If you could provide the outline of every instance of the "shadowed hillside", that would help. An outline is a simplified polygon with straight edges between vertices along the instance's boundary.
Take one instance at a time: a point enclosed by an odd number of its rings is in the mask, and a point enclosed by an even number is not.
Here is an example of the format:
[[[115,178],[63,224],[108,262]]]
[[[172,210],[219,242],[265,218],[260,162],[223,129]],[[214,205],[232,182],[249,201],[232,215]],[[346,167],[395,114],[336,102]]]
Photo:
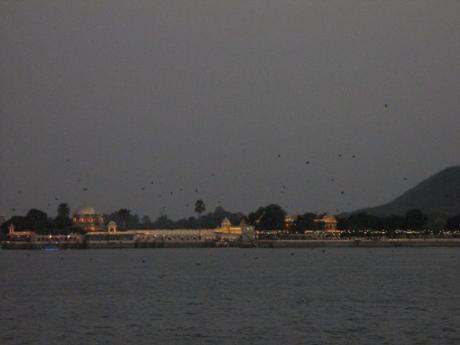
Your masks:
[[[389,203],[380,206],[359,210],[359,211],[378,216],[401,215],[411,209],[419,209],[425,213],[430,217],[430,223],[433,225],[443,225],[447,218],[460,213],[460,166],[456,166],[447,168],[423,181]]]

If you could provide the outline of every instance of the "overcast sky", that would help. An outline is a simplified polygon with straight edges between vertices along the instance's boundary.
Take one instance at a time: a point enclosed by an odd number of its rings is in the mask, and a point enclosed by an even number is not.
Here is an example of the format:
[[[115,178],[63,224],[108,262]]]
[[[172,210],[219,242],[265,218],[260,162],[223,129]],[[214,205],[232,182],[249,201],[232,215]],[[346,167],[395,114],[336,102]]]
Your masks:
[[[236,1],[4,1],[0,2],[0,98],[1,124],[0,214],[8,216],[36,207],[54,215],[58,202],[67,201],[73,210],[87,204],[104,213],[122,207],[156,218],[162,211],[174,218],[193,214],[194,200],[202,198],[211,210],[219,204],[230,210],[248,212],[263,204],[280,203],[290,213],[310,211],[332,213],[385,203],[432,174],[448,166],[459,164],[460,128],[460,1]]]

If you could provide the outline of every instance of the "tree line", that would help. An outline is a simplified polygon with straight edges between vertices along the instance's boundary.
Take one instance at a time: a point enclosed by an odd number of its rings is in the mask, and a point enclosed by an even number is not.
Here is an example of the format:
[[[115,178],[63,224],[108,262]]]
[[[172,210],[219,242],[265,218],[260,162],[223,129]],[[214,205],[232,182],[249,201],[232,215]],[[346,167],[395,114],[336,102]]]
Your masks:
[[[247,214],[230,212],[219,206],[210,212],[206,213],[206,206],[203,200],[196,200],[195,205],[195,211],[197,215],[176,220],[171,219],[166,215],[161,215],[153,221],[147,216],[142,217],[125,208],[103,215],[106,224],[111,221],[116,222],[120,230],[133,229],[155,229],[206,228],[210,229],[219,227],[224,218],[228,218],[232,224],[238,224],[243,220],[247,223],[254,226],[257,230],[282,230],[292,233],[302,233],[306,230],[318,230],[322,229],[322,223],[315,221],[320,215],[310,212],[298,215],[292,223],[286,224],[286,212],[280,205],[272,204],[258,208],[254,211]],[[419,210],[415,209],[407,211],[404,215],[394,215],[386,217],[380,217],[363,213],[357,213],[338,217],[338,230],[385,230],[389,231],[399,229],[421,231],[427,228],[428,216]],[[12,223],[17,230],[32,230],[38,233],[62,233],[81,232],[80,228],[72,224],[69,204],[62,203],[57,206],[57,216],[53,218],[48,216],[45,212],[37,209],[31,209],[23,216],[13,216],[1,225],[1,232],[4,234],[8,232],[8,228]],[[460,230],[460,213],[446,220],[444,230]]]

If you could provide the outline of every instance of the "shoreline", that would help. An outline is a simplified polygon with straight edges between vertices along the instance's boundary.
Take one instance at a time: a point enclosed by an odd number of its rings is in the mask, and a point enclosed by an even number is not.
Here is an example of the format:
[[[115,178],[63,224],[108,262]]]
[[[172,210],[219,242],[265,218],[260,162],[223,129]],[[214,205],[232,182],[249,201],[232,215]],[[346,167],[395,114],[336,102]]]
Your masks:
[[[50,248],[61,249],[139,249],[151,248],[153,249],[168,248],[273,248],[307,248],[330,247],[346,247],[350,248],[375,247],[460,247],[460,238],[441,239],[433,238],[425,239],[381,239],[373,240],[369,239],[319,240],[256,240],[252,242],[245,243],[239,242],[221,242],[200,240],[196,241],[155,241],[147,243],[143,242],[137,243],[133,241],[126,242],[122,241],[103,241],[80,243],[19,242],[3,242],[1,247],[5,250],[45,250]]]

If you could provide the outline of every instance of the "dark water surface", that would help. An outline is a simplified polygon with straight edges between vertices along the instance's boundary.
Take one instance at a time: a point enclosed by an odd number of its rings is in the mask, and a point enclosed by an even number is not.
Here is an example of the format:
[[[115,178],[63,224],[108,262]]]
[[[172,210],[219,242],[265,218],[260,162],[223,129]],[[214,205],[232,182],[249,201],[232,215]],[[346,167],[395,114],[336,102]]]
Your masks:
[[[53,253],[38,251],[0,251],[0,344],[313,344],[460,344],[460,250],[456,248],[387,248],[375,249],[353,248],[301,249],[164,249],[108,250],[72,250]]]

